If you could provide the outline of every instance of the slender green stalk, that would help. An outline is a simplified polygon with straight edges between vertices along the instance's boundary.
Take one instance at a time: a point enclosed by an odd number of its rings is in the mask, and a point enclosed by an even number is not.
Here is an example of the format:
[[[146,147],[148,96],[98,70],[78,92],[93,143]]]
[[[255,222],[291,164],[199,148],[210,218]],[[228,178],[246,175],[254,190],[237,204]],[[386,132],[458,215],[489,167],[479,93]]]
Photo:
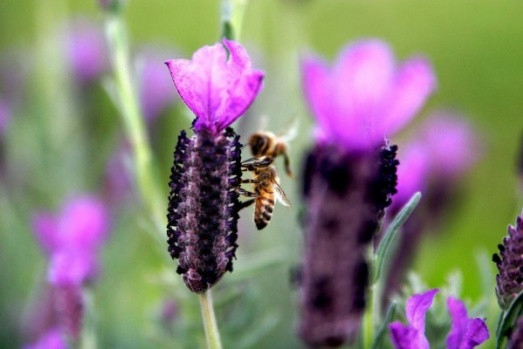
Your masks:
[[[115,91],[112,91],[117,99],[116,101],[123,118],[125,128],[133,149],[137,184],[144,203],[158,229],[163,234],[165,223],[164,211],[160,194],[154,176],[152,155],[145,127],[144,119],[141,112],[134,83],[131,72],[128,40],[124,21],[119,13],[108,13],[105,24],[106,34],[108,41],[114,73],[115,83]]]
[[[204,293],[199,295],[199,299],[201,308],[207,344],[207,349],[220,349],[222,348],[220,336],[215,316],[212,298],[211,291],[210,289]]]
[[[233,40],[239,41],[242,26],[245,12],[247,5],[247,0],[222,0],[221,7],[221,20],[220,18],[222,32],[221,36],[228,39]]]

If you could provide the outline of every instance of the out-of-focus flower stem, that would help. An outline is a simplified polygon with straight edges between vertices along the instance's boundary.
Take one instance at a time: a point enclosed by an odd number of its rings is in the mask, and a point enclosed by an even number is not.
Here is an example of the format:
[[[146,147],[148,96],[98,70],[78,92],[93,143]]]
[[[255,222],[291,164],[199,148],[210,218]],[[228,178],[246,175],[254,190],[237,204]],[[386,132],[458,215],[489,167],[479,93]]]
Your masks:
[[[248,0],[222,0],[221,7],[221,17],[220,21],[221,25],[221,37],[231,40],[239,41],[244,16],[247,5]]]
[[[123,119],[126,131],[131,143],[134,155],[136,181],[143,201],[155,225],[163,238],[165,224],[164,211],[159,191],[154,176],[152,155],[146,132],[144,119],[142,115],[138,100],[137,93],[131,73],[129,48],[125,23],[120,13],[107,13],[105,24],[106,34],[113,67],[116,91],[117,103]]]
[[[199,295],[200,302],[203,321],[208,349],[220,349],[222,348],[220,336],[215,316],[212,298],[211,291],[209,288],[205,293]]]

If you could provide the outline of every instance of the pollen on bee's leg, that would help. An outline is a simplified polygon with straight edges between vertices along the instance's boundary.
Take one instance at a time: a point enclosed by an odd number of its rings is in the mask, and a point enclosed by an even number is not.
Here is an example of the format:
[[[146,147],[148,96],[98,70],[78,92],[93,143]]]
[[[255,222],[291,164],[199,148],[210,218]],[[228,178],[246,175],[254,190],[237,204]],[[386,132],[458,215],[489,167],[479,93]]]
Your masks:
[[[193,292],[202,293],[218,281],[227,270],[232,271],[232,262],[236,249],[238,212],[241,206],[237,189],[241,181],[241,145],[238,137],[231,128],[217,135],[206,132],[197,132],[190,140],[182,130],[174,154],[174,162],[171,172],[171,176],[168,215],[168,243],[171,256],[179,261],[177,272],[181,274],[186,285]]]

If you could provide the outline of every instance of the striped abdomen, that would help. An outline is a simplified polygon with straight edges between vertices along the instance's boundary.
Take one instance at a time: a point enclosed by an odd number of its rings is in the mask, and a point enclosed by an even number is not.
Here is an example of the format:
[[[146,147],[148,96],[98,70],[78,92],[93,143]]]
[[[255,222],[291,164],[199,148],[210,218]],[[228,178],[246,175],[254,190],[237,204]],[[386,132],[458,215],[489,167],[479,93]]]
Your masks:
[[[256,188],[259,195],[256,199],[255,204],[254,220],[256,227],[260,230],[266,227],[270,221],[273,212],[273,208],[275,203],[275,197],[272,185],[268,185],[267,187],[261,188]]]

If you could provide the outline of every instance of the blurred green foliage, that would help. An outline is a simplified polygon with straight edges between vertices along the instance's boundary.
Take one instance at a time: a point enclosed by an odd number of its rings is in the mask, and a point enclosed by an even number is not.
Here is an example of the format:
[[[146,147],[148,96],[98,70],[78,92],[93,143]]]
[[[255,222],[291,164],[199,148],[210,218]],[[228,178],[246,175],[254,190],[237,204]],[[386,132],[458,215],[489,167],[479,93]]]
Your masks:
[[[457,268],[463,272],[463,297],[477,300],[482,294],[482,281],[475,258],[477,251],[493,252],[521,208],[515,163],[517,149],[521,138],[523,101],[523,20],[523,3],[515,1],[417,1],[251,0],[247,9],[241,41],[247,46],[256,66],[267,71],[264,91],[238,126],[244,136],[261,126],[261,115],[267,116],[267,128],[278,131],[297,118],[301,134],[292,145],[293,166],[298,172],[304,150],[310,145],[311,120],[301,93],[299,70],[300,55],[311,50],[331,60],[343,44],[364,37],[380,37],[390,42],[400,60],[416,53],[423,53],[434,63],[440,87],[419,118],[438,108],[454,108],[465,115],[481,133],[484,149],[483,158],[463,182],[463,195],[444,228],[430,237],[421,249],[415,269],[430,288],[445,284],[447,274]],[[88,91],[79,91],[44,79],[54,79],[44,71],[57,65],[41,61],[46,32],[42,32],[42,20],[61,21],[78,16],[88,16],[102,25],[102,16],[95,1],[64,1],[62,13],[46,10],[60,8],[60,1],[1,0],[0,5],[0,53],[15,49],[22,53],[20,61],[12,62],[13,69],[28,68],[28,81],[21,106],[16,112],[4,141],[7,171],[0,188],[0,324],[0,347],[16,347],[22,345],[24,324],[33,309],[31,305],[45,284],[46,261],[33,236],[30,217],[38,209],[56,210],[69,194],[85,191],[101,192],[103,170],[123,133],[120,117],[99,82]],[[94,289],[99,347],[130,348],[163,347],[202,347],[204,342],[196,297],[185,290],[164,247],[148,234],[140,199],[136,196],[114,214],[112,237],[103,254],[104,273]],[[240,221],[240,246],[235,268],[239,271],[251,262],[269,266],[226,275],[216,289],[217,315],[226,348],[290,348],[302,346],[294,334],[296,293],[289,281],[289,270],[298,264],[302,238],[296,217],[300,209],[297,182],[282,177],[282,184],[293,203],[293,208],[277,207],[272,224],[262,232],[254,231],[249,210]],[[126,16],[133,47],[150,42],[167,44],[178,49],[181,56],[188,57],[200,46],[216,42],[219,35],[219,2],[209,0],[143,1],[129,0]],[[167,181],[171,155],[179,130],[190,126],[184,106],[178,105],[153,125],[150,135],[167,198]],[[166,297],[176,299],[180,308],[172,331],[159,331],[157,314]],[[416,123],[394,141],[400,145],[415,129]]]

